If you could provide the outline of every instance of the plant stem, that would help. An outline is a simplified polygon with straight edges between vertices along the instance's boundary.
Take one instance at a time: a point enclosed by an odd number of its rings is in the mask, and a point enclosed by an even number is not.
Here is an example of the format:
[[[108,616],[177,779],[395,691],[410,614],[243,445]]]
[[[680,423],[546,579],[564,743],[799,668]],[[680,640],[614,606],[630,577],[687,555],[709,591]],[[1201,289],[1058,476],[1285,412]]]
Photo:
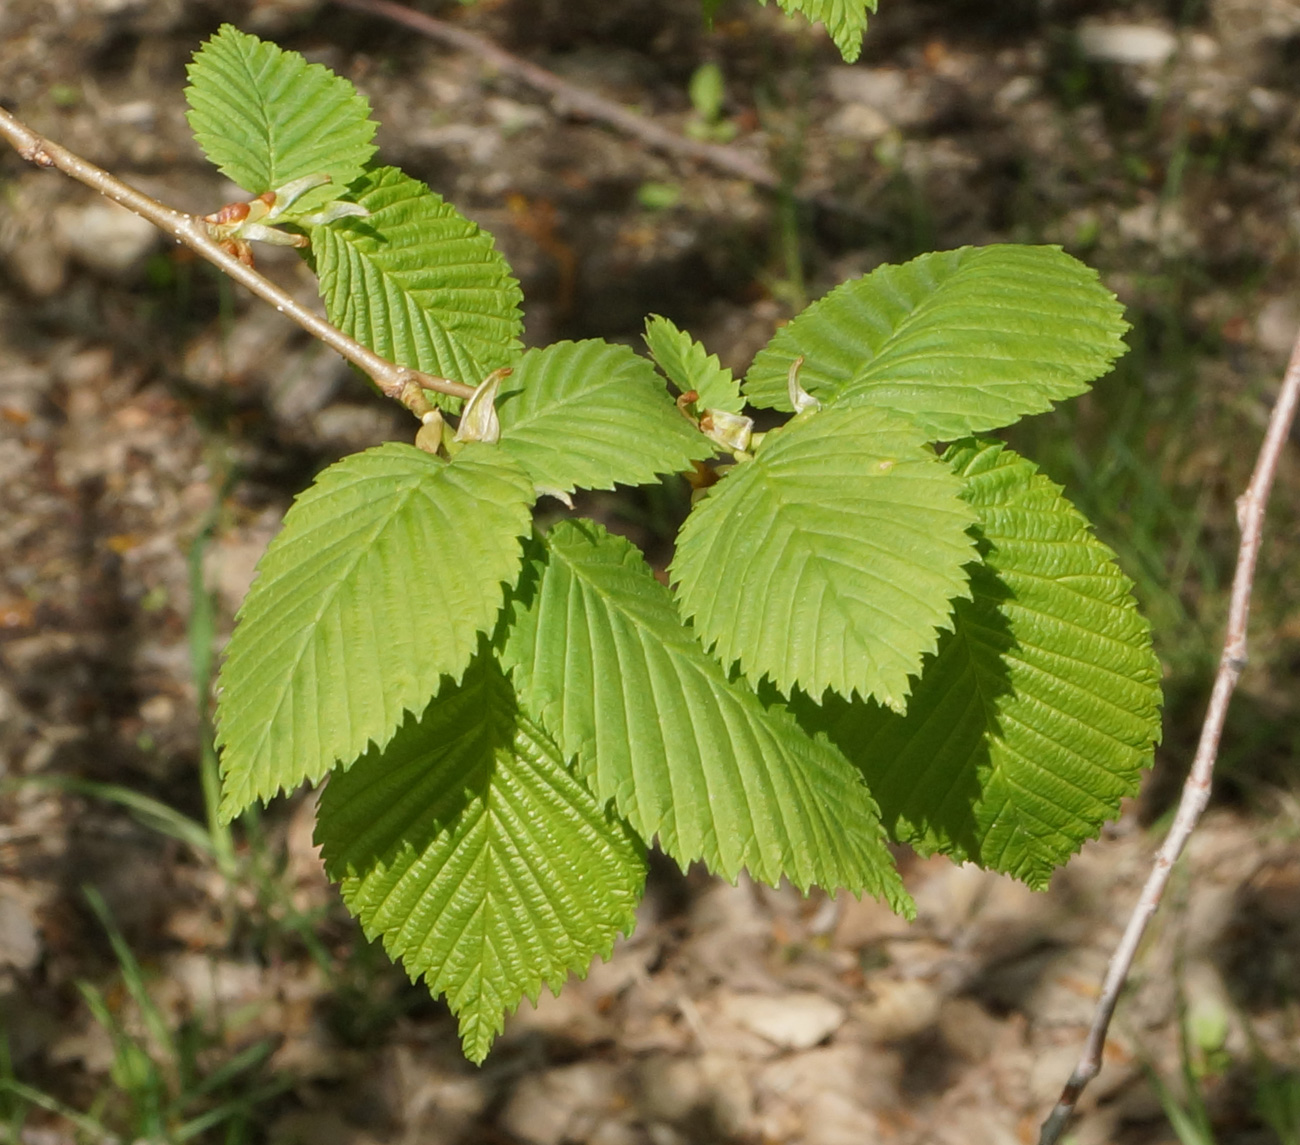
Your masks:
[[[1297,337],[1248,487],[1237,502],[1237,515],[1241,536],[1224,644],[1198,746],[1170,831],[1155,858],[1153,867],[1109,965],[1081,1057],[1040,1132],[1039,1145],[1054,1145],[1060,1138],[1085,1087],[1099,1072],[1107,1031],[1144,932],[1159,905],[1172,870],[1208,802],[1212,776],[1230,700],[1247,660],[1247,627],[1254,576],[1263,533],[1265,512],[1282,449],[1287,442],[1300,400],[1300,341]]]
[[[431,408],[421,392],[426,389],[463,398],[471,397],[476,387],[394,364],[353,339],[227,251],[212,238],[204,219],[170,208],[38,134],[0,107],[0,134],[26,160],[41,168],[55,168],[139,215],[191,249],[287,316],[367,374],[386,396],[401,403],[418,417]]]

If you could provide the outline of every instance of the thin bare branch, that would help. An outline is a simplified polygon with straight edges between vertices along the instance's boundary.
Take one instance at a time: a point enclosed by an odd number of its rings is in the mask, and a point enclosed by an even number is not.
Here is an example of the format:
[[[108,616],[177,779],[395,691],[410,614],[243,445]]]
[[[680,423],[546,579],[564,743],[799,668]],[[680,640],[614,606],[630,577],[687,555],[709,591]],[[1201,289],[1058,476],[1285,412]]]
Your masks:
[[[772,189],[780,189],[782,181],[768,165],[735,147],[695,140],[668,129],[620,105],[566,81],[550,71],[510,53],[486,39],[464,29],[389,0],[333,0],[336,4],[359,12],[392,20],[435,40],[479,57],[497,70],[551,96],[558,110],[606,123],[660,151],[693,159],[755,184]]]
[[[471,397],[476,387],[391,363],[347,335],[220,246],[209,234],[208,224],[199,217],[172,209],[37,133],[0,107],[0,134],[26,160],[39,167],[57,169],[139,215],[222,270],[365,372],[385,395],[400,402],[418,416],[430,408],[421,391],[425,389],[463,398]]]
[[[1207,804],[1229,702],[1247,660],[1247,624],[1256,565],[1263,534],[1265,512],[1280,457],[1300,404],[1300,337],[1294,347],[1248,487],[1237,503],[1237,515],[1241,536],[1224,645],[1198,746],[1170,831],[1155,858],[1153,867],[1107,970],[1093,1019],[1080,1059],[1040,1132],[1039,1145],[1054,1145],[1064,1131],[1085,1087],[1098,1074],[1109,1025],[1144,933],[1158,907],[1173,868]]]

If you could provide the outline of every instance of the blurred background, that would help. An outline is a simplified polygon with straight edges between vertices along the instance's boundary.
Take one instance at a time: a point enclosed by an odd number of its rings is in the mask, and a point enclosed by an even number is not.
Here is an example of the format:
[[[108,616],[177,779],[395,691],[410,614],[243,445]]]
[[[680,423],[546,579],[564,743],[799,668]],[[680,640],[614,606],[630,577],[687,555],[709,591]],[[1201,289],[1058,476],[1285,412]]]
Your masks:
[[[311,843],[313,796],[305,791],[223,831],[210,821],[212,671],[257,560],[294,494],[331,460],[414,429],[324,348],[142,223],[63,177],[0,155],[0,1141],[47,1145],[78,1141],[668,1145],[1029,1143],[1075,1061],[1103,969],[1186,773],[1217,656],[1237,539],[1234,515],[1300,318],[1300,0],[882,0],[858,64],[845,66],[823,32],[747,0],[725,0],[708,26],[696,0],[485,0],[472,6],[421,0],[421,9],[677,134],[723,148],[721,164],[669,154],[538,93],[515,66],[485,62],[376,15],[312,0],[0,0],[0,101],[31,126],[172,205],[205,214],[236,196],[190,139],[182,99],[187,58],[224,20],[304,53],[356,82],[381,120],[380,157],[423,179],[492,232],[524,285],[528,342],[595,336],[637,344],[646,314],[668,315],[740,372],[781,321],[847,277],[933,249],[998,241],[1058,243],[1095,267],[1128,307],[1130,352],[1090,395],[1007,431],[1088,513],[1135,583],[1165,667],[1165,738],[1143,794],[1040,895],[975,869],[900,855],[922,917],[909,927],[872,902],[721,882],[656,861],[637,931],[583,982],[519,1011],[482,1070],[463,1062],[448,1012],[363,939],[325,880]],[[1074,1142],[1300,1143],[1300,594],[1300,468],[1288,453],[1280,471],[1257,581],[1249,663],[1229,719],[1214,802],[1148,939]],[[688,494],[673,482],[660,489],[589,497],[582,507],[665,561]],[[314,287],[294,253],[260,248],[259,267],[306,300]],[[738,161],[766,172],[759,185],[733,173]]]

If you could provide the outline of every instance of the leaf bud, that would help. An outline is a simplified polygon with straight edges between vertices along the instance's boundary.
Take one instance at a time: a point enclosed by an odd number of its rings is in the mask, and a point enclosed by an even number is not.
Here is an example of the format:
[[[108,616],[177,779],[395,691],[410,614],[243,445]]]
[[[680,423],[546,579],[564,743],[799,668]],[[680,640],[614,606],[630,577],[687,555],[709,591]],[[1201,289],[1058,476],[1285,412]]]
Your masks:
[[[434,409],[423,416],[421,425],[416,435],[415,442],[416,447],[428,453],[437,455],[442,444],[444,423],[440,410]]]
[[[749,448],[754,423],[752,418],[724,410],[707,409],[701,418],[699,425],[702,432],[712,441],[730,451],[745,451]]]
[[[805,358],[801,355],[795,358],[790,366],[788,376],[788,392],[791,405],[796,413],[801,413],[809,409],[819,409],[823,406],[819,400],[807,392],[799,383],[798,376]]]
[[[327,225],[341,218],[348,217],[369,217],[370,212],[360,204],[341,200],[334,200],[324,206],[321,210],[302,217],[301,222],[313,226]]]
[[[273,220],[279,217],[298,199],[309,190],[332,182],[331,176],[326,173],[317,173],[298,178],[272,191],[265,192],[259,198],[267,202],[269,209],[268,218]]]
[[[514,371],[507,367],[492,372],[478,387],[468,400],[455,435],[456,442],[479,441],[494,445],[500,439],[500,423],[494,404],[502,380]]]

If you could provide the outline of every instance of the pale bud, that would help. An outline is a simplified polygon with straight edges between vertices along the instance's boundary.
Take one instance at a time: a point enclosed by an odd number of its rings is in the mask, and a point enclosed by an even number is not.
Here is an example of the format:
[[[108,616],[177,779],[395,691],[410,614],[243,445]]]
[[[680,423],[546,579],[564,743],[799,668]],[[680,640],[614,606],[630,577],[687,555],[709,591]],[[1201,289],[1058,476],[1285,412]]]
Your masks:
[[[507,367],[492,372],[477,388],[466,404],[455,437],[456,441],[478,441],[494,445],[500,439],[500,422],[494,405],[501,382],[514,371]]]
[[[796,413],[801,413],[809,409],[820,409],[823,403],[802,388],[797,377],[804,362],[803,356],[798,356],[791,364],[788,375],[788,392],[790,401]]]
[[[708,438],[729,451],[745,451],[749,448],[754,424],[753,419],[743,415],[716,409],[706,409],[700,420],[700,429]]]
[[[422,423],[416,435],[415,442],[416,447],[428,453],[437,455],[442,445],[444,423],[440,410],[434,409],[425,414],[422,418]]]

